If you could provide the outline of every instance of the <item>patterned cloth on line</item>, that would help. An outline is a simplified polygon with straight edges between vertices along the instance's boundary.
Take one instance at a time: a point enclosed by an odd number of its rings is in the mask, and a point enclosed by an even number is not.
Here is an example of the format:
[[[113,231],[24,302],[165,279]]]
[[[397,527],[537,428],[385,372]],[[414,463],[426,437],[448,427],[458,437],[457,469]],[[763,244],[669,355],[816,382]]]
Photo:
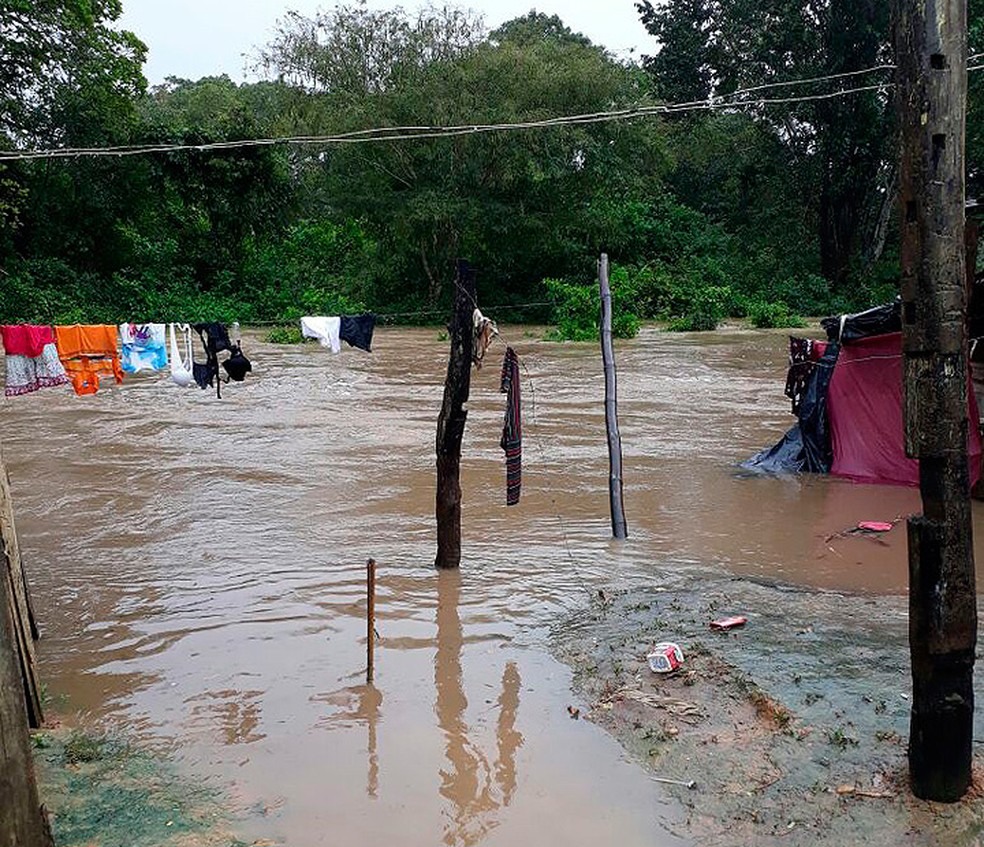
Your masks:
[[[6,360],[6,378],[5,395],[9,397],[27,394],[43,388],[61,386],[69,383],[69,379],[59,358],[55,344],[51,343],[44,346],[39,356],[31,357],[20,355],[7,355]]]
[[[501,377],[501,392],[507,394],[503,431],[500,446],[505,451],[507,507],[518,504],[521,491],[522,439],[519,359],[512,347],[507,347],[503,363]]]

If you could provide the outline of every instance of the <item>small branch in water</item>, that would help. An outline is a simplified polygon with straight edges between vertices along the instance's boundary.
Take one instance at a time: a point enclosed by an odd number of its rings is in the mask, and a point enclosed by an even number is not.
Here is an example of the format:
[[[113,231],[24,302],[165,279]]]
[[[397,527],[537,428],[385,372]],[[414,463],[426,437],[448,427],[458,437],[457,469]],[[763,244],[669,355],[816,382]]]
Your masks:
[[[697,786],[697,782],[693,780],[687,781],[683,781],[672,779],[659,777],[650,777],[651,781],[663,784],[675,785],[687,788],[690,790],[695,790]]]

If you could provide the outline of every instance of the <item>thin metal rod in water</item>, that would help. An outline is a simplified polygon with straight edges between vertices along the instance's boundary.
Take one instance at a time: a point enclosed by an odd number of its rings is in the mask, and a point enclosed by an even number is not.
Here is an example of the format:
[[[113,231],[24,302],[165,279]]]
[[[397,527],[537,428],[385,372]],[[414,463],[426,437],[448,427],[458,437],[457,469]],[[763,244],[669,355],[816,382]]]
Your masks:
[[[374,658],[375,636],[375,600],[376,562],[371,557],[367,562],[367,684],[372,684],[374,680]]]
[[[617,387],[612,334],[612,300],[609,279],[609,263],[607,254],[602,254],[599,263],[599,280],[601,300],[601,343],[605,377],[605,400],[606,422],[610,463],[610,475],[609,482],[613,537],[620,540],[627,538],[627,525],[624,510],[622,468],[622,455],[617,413]]]

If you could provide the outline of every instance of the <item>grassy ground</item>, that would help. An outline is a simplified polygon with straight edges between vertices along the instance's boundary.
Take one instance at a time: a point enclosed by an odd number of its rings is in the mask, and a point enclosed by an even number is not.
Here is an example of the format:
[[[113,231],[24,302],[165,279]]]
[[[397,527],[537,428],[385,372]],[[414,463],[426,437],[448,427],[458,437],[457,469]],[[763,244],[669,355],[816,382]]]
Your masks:
[[[209,790],[179,777],[168,764],[118,738],[86,733],[80,730],[52,729],[33,735],[42,799],[49,812],[57,847],[246,847],[232,834],[228,815],[222,807],[222,799]]]

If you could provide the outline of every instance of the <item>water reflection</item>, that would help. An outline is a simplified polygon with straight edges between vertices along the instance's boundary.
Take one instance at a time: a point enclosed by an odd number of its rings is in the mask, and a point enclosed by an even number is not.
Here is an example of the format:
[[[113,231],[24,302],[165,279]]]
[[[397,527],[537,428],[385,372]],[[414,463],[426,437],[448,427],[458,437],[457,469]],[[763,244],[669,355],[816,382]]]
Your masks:
[[[523,743],[523,735],[515,729],[521,679],[516,665],[510,662],[505,665],[498,702],[497,759],[491,766],[486,755],[472,742],[470,728],[466,718],[468,702],[463,685],[461,655],[465,639],[459,612],[461,574],[456,572],[438,573],[437,642],[435,657],[436,716],[445,739],[445,755],[448,767],[440,770],[440,793],[449,802],[451,809],[442,841],[450,847],[467,847],[479,843],[499,822],[495,813],[509,805],[517,784],[515,753]]]
[[[264,692],[259,690],[242,691],[234,690],[210,691],[188,698],[185,702],[191,706],[191,717],[190,726],[218,727],[217,735],[224,744],[250,744],[266,739],[266,734],[260,730],[261,705]]]
[[[335,693],[311,697],[312,701],[326,704],[337,707],[336,711],[317,722],[319,726],[342,728],[365,725],[367,737],[366,748],[367,761],[366,794],[375,800],[379,795],[378,727],[382,714],[383,692],[373,684],[365,684],[346,688]]]

